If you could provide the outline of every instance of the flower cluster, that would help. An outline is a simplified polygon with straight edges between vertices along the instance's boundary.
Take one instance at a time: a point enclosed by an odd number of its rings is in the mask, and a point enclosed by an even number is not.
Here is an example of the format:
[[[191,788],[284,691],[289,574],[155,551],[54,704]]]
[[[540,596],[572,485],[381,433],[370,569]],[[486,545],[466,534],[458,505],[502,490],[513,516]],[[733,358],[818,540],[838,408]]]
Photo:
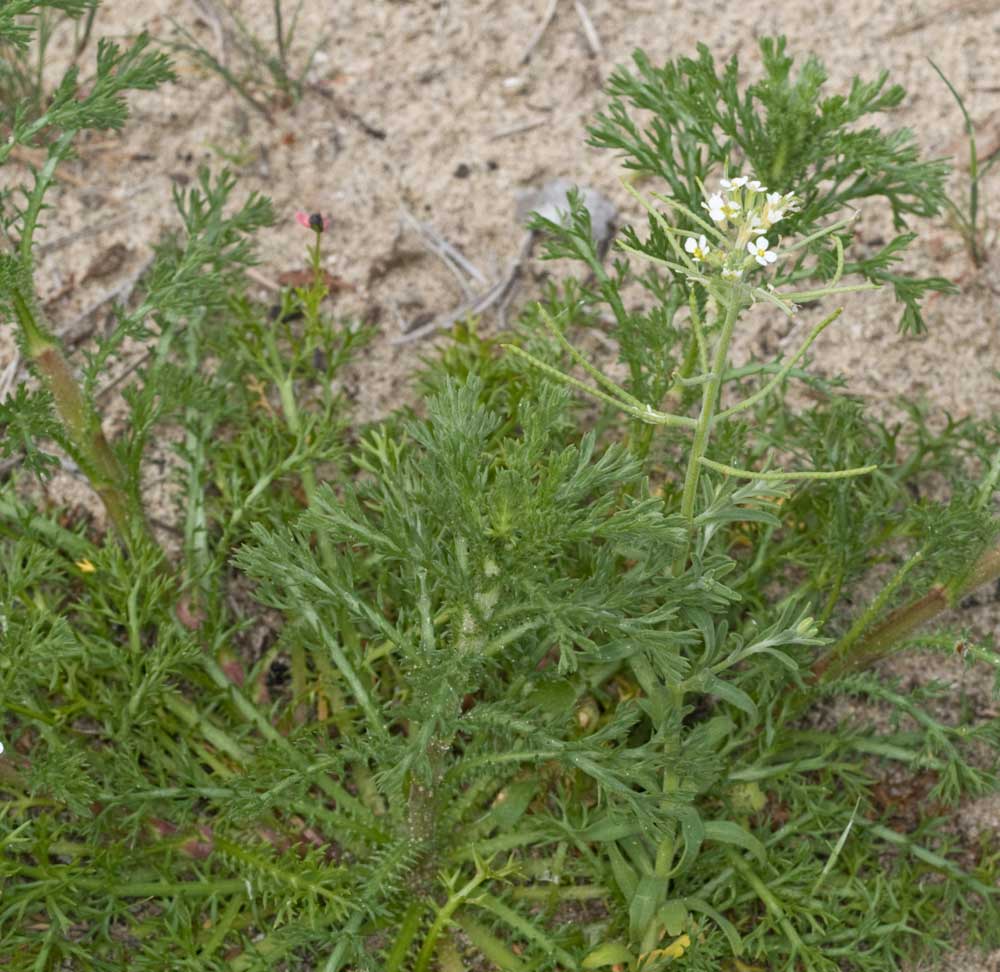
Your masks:
[[[708,257],[713,248],[704,235],[687,238],[684,250],[697,262],[713,262],[720,266],[722,276],[727,279],[740,279],[747,268],[754,262],[763,267],[773,264],[777,258],[765,233],[798,207],[793,193],[770,192],[759,180],[743,176],[720,180],[720,191],[712,194],[702,205],[719,229],[720,235],[719,252],[712,258]]]

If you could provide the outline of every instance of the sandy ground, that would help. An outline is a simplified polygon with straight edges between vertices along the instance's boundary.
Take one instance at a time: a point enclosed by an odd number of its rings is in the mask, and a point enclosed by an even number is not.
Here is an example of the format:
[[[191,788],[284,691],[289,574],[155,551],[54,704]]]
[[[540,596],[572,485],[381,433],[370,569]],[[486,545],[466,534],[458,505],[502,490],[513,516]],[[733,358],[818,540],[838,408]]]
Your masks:
[[[909,94],[888,124],[914,128],[929,157],[963,152],[961,119],[949,94],[926,61],[931,55],[967,101],[984,155],[1000,148],[1000,81],[995,54],[1000,37],[1000,5],[994,0],[815,0],[742,0],[558,0],[545,30],[531,48],[550,8],[550,0],[305,0],[289,59],[294,70],[320,42],[309,81],[320,88],[293,108],[273,107],[269,118],[242,102],[220,79],[178,54],[179,84],[132,97],[133,116],[122,136],[98,134],[80,145],[80,159],[67,167],[65,187],[53,196],[59,216],[38,239],[47,249],[39,259],[43,299],[66,292],[51,305],[56,328],[70,335],[88,327],[79,315],[142,268],[162,230],[174,224],[170,189],[192,184],[198,164],[234,166],[242,192],[261,191],[273,199],[280,223],[259,237],[263,279],[304,267],[308,236],[292,219],[295,209],[331,214],[328,269],[348,285],[338,298],[338,312],[378,320],[380,334],[350,379],[361,419],[373,418],[412,396],[406,379],[430,342],[394,343],[404,325],[432,321],[470,298],[442,262],[426,250],[405,214],[430,226],[478,268],[487,288],[517,256],[523,235],[516,216],[518,192],[559,177],[591,186],[613,199],[626,223],[639,216],[618,182],[621,171],[615,156],[585,146],[586,122],[606,103],[601,84],[640,45],[655,65],[706,43],[719,61],[739,53],[748,80],[756,74],[756,37],[784,32],[795,55],[820,54],[830,71],[829,91],[842,91],[856,72],[868,79],[884,68]],[[988,416],[1000,406],[1000,344],[996,336],[996,261],[975,272],[954,229],[941,220],[915,226],[922,234],[909,263],[915,270],[953,278],[963,291],[929,304],[929,334],[917,340],[899,338],[892,295],[858,296],[815,348],[824,371],[844,373],[874,409],[889,409],[896,394],[924,395],[935,411]],[[96,35],[124,39],[146,29],[162,42],[176,36],[175,20],[236,72],[247,69],[217,3],[206,0],[108,0],[96,23]],[[796,345],[799,332],[768,331],[769,320],[755,317],[738,353],[781,349]],[[236,9],[273,53],[271,3],[246,0]],[[1000,828],[1000,802],[986,799],[968,807],[961,826]],[[1000,959],[957,952],[949,972],[996,971]],[[537,261],[510,302],[510,315],[539,292]],[[92,507],[88,491],[64,474],[53,486],[55,494]],[[997,629],[998,611],[986,605],[963,616],[982,630]],[[66,29],[57,35],[50,81],[56,80],[71,37]],[[933,675],[970,686],[979,677],[940,663]],[[6,331],[0,335],[0,374],[15,353]],[[989,179],[986,197],[1000,198],[1000,178]],[[956,193],[963,187],[961,166],[953,179]],[[497,327],[495,316],[485,315],[483,328]]]

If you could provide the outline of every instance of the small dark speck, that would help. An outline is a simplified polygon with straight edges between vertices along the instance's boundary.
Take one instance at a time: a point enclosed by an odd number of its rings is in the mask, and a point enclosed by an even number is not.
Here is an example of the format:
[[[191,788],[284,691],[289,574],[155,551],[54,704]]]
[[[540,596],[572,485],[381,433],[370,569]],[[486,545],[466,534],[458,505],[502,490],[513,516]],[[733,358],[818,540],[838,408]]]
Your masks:
[[[486,162],[488,171],[497,171],[499,167],[499,163],[494,159],[490,159]]]
[[[266,683],[269,689],[277,689],[288,683],[290,679],[290,670],[288,665],[281,659],[275,659],[268,670],[266,677]]]
[[[453,177],[460,179],[465,179],[470,175],[471,171],[470,167],[465,163],[460,163],[453,172]]]

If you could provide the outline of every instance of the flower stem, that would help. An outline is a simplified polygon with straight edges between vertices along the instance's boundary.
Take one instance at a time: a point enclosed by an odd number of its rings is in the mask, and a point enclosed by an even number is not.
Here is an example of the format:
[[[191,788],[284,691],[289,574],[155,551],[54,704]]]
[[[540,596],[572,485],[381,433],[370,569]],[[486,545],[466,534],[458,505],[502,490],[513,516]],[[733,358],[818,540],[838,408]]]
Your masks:
[[[674,562],[673,572],[676,577],[684,570],[690,551],[693,529],[694,512],[699,478],[702,466],[701,460],[707,449],[723,376],[726,369],[729,348],[741,304],[739,287],[733,287],[712,363],[710,379],[703,385],[702,406],[695,430],[688,462],[681,502],[681,513],[688,525],[688,538]]]

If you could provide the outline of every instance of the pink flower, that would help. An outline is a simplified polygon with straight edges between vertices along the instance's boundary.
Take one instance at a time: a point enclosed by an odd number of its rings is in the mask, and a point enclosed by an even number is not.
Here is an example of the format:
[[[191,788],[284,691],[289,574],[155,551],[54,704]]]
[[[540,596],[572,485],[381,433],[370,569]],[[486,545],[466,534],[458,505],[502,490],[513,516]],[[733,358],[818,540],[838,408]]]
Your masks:
[[[317,233],[321,233],[328,229],[331,221],[329,216],[324,216],[319,213],[308,214],[303,211],[297,211],[295,214],[296,221],[305,228],[310,229]]]

